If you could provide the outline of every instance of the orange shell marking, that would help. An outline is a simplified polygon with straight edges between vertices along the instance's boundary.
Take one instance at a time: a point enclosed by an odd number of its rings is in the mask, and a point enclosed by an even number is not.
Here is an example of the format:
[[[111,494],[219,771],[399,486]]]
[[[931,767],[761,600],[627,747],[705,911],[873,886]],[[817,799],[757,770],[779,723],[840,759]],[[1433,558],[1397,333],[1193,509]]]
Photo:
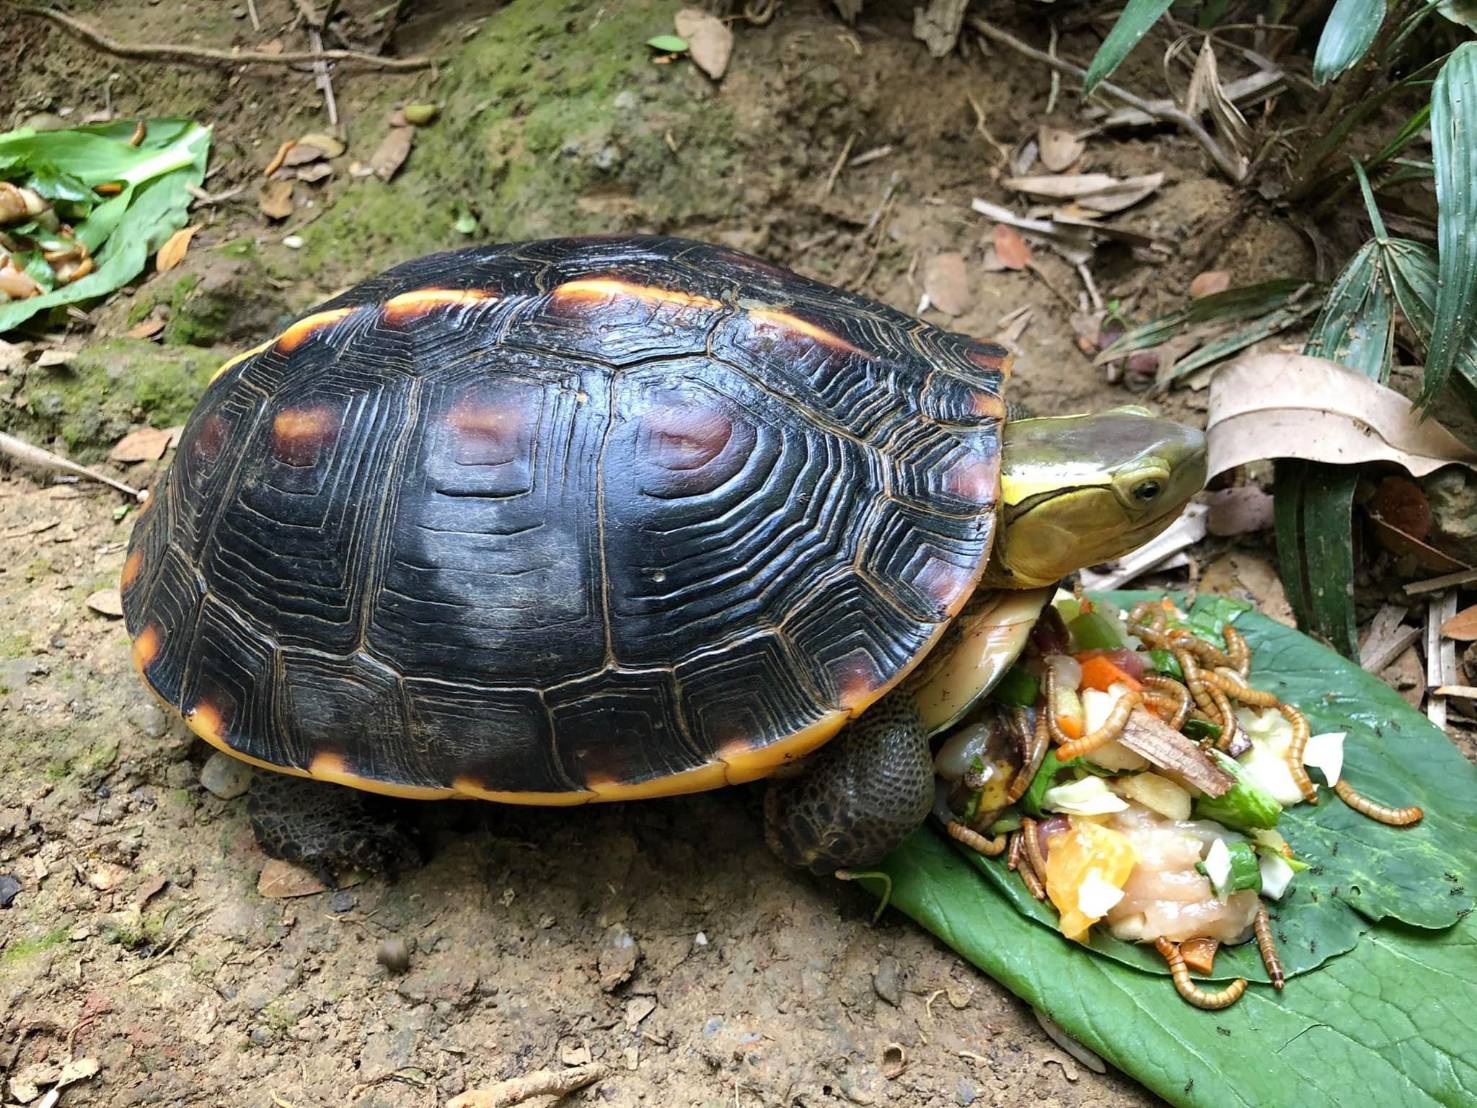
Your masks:
[[[136,581],[142,568],[143,560],[143,549],[134,549],[127,557],[120,576],[120,587],[124,590],[130,589]]]
[[[284,354],[292,352],[312,335],[330,326],[350,314],[354,309],[346,307],[315,313],[300,320],[288,327],[275,341],[277,351]]]
[[[391,324],[400,324],[427,314],[437,308],[459,306],[468,306],[497,300],[497,296],[490,291],[473,289],[463,290],[430,288],[416,290],[393,297],[384,303],[382,310],[384,319]]]
[[[493,790],[468,777],[454,779],[453,785],[457,794],[500,803],[534,806],[574,806],[588,803],[596,797],[588,791],[572,791],[552,792]]]
[[[1001,398],[985,390],[977,390],[972,393],[970,400],[971,411],[977,416],[1003,418],[1005,414],[1005,403]]]
[[[411,799],[440,799],[452,795],[453,791],[444,787],[391,784],[362,776],[350,770],[344,758],[337,753],[323,752],[314,757],[308,767],[308,773],[315,779],[329,781],[365,791]]]
[[[723,306],[719,301],[670,289],[636,284],[613,278],[587,278],[566,282],[551,290],[551,298],[556,301],[603,301],[619,297],[630,297],[652,303],[665,304],[680,308],[691,307],[715,310]]]
[[[866,357],[865,352],[835,334],[816,324],[787,312],[776,309],[753,309],[748,312],[749,318],[759,325],[802,335],[830,348]]]
[[[143,628],[133,642],[132,651],[132,659],[135,667],[142,675],[158,657],[161,647],[160,634],[158,628],[152,623]]]
[[[215,371],[210,380],[213,382],[234,367],[248,359],[257,355],[269,348],[274,340],[268,341],[235,355],[226,361]]]
[[[766,777],[785,764],[802,758],[832,738],[849,720],[851,714],[843,710],[837,710],[828,713],[819,720],[784,741],[757,749],[741,742],[727,744],[717,752],[725,769],[725,779],[728,784],[739,784]]]

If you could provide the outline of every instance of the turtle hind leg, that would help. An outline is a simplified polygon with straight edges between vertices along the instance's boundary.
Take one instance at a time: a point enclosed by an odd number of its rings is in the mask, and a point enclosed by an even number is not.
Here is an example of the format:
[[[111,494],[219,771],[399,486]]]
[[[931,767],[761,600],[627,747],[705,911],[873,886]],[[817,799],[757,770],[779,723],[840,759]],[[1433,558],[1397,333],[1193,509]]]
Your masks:
[[[934,803],[935,785],[929,743],[912,700],[895,694],[874,705],[816,754],[798,776],[771,782],[765,797],[766,837],[771,849],[788,863],[827,875],[839,869],[863,868],[881,860],[925,820]]]
[[[424,864],[425,856],[408,801],[398,801],[332,783],[273,773],[255,775],[248,798],[248,812],[257,841],[268,855],[310,868],[330,885],[335,873],[353,869],[392,874]]]

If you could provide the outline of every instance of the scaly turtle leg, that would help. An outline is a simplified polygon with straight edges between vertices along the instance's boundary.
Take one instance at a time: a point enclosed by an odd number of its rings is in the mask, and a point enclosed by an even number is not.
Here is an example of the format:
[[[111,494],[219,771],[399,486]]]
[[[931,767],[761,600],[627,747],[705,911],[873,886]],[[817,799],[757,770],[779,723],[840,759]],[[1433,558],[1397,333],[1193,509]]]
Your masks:
[[[935,792],[933,767],[928,739],[911,696],[896,693],[879,702],[846,728],[807,763],[803,774],[771,782],[766,798],[766,838],[771,848],[786,862],[828,875],[839,869],[863,868],[881,860],[924,821],[932,807]]]
[[[262,773],[255,776],[248,798],[248,813],[258,842],[266,854],[310,868],[331,886],[334,873],[352,869],[391,874],[421,865],[425,860],[415,829],[407,816],[406,803],[334,784],[275,773]]]

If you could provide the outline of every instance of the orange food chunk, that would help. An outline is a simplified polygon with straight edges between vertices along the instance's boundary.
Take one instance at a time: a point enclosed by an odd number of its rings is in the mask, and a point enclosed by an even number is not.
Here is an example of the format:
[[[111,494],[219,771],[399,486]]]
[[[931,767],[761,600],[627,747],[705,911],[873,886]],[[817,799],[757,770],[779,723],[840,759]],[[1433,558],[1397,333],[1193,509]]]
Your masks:
[[[1093,877],[1120,890],[1124,887],[1137,860],[1136,853],[1126,836],[1090,820],[1072,817],[1067,830],[1050,837],[1046,866],[1046,885],[1048,897],[1059,912],[1059,929],[1069,939],[1085,942],[1090,928],[1107,910],[1090,915],[1083,910],[1080,900],[1083,885]]]
[[[1082,668],[1082,687],[1096,689],[1106,692],[1116,683],[1122,683],[1135,692],[1142,691],[1143,686],[1140,681],[1131,676],[1102,653],[1084,653],[1077,656]]]

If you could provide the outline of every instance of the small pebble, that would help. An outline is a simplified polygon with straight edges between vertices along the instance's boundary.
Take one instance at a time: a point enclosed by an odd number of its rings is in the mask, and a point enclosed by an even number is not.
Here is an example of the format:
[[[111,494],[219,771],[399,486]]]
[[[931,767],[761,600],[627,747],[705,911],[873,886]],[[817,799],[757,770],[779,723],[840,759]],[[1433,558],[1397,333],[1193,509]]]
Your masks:
[[[302,248],[305,244],[304,237],[294,234],[285,236],[282,241],[283,245],[290,249],[296,250]]]
[[[961,1077],[957,1080],[956,1091],[956,1099],[958,1104],[966,1108],[974,1103],[979,1095],[978,1087],[969,1079]]]
[[[355,907],[357,902],[355,894],[350,889],[341,889],[334,892],[330,900],[330,910],[336,913],[342,913],[350,911]]]
[[[874,989],[878,997],[894,1007],[899,1006],[901,1001],[900,967],[896,958],[886,957],[881,960],[874,976]]]
[[[228,800],[243,796],[249,789],[253,773],[252,768],[245,763],[220,751],[212,752],[199,773],[201,784],[216,797]]]
[[[410,948],[406,940],[397,936],[392,936],[382,940],[377,948],[376,961],[392,973],[402,973],[409,969],[410,963]]]
[[[434,121],[439,113],[439,106],[433,103],[410,104],[402,108],[401,112],[407,123],[417,126],[424,126]]]
[[[15,877],[9,874],[0,874],[0,909],[6,909],[10,908],[16,897],[22,891],[22,885]]]

